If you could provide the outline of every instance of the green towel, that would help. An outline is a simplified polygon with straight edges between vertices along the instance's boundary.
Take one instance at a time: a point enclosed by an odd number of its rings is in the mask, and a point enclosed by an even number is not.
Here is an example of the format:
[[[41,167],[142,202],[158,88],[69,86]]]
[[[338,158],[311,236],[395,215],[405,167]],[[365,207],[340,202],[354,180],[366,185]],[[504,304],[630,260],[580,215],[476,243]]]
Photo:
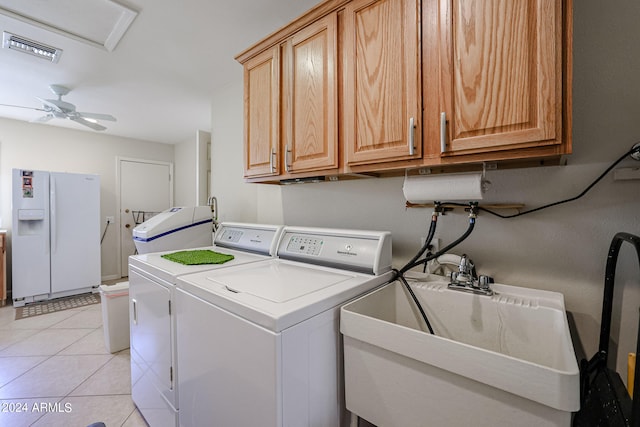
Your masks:
[[[216,264],[221,264],[234,259],[233,255],[220,253],[209,250],[191,250],[187,251],[183,251],[162,255],[161,257],[175,262],[187,265]]]

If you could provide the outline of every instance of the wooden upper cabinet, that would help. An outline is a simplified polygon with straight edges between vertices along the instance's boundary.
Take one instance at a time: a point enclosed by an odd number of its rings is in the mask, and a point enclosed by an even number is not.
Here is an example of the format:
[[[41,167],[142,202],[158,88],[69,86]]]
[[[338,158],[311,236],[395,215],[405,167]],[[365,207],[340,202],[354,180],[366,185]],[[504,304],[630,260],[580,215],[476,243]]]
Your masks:
[[[489,161],[521,163],[525,160],[554,162],[571,152],[572,0],[326,0],[236,57],[244,66],[245,92],[245,177],[252,181],[276,181],[326,175],[378,172],[398,173],[407,168],[475,164]]]
[[[290,174],[338,167],[337,82],[337,14],[332,13],[297,32],[284,43],[282,56],[283,60],[283,143],[285,172]]]
[[[563,45],[562,2],[556,0],[440,0],[424,2],[424,21],[425,57],[424,80],[425,92],[434,98],[425,101],[425,150],[433,157],[455,154],[470,154],[562,144],[563,78],[562,49]],[[517,152],[506,156],[518,157]]]
[[[244,128],[244,163],[245,177],[256,177],[278,175],[278,152],[280,137],[280,54],[279,48],[272,48],[248,60],[244,65]]]
[[[399,160],[420,158],[422,150],[421,115],[420,49],[419,44],[420,2],[416,0],[354,0],[345,5],[342,39],[343,71],[343,141],[348,165],[369,164]]]

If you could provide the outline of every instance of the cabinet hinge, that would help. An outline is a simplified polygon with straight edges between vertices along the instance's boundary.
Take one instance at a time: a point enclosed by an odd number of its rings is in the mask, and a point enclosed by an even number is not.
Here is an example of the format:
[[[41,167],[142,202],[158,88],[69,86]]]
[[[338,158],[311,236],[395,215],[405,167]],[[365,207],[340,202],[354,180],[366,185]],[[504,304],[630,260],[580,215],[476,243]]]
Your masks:
[[[173,367],[170,367],[170,371],[169,373],[170,379],[170,383],[173,384]]]
[[[168,307],[169,315],[173,314],[172,313],[171,299],[170,301],[169,299],[168,303]]]

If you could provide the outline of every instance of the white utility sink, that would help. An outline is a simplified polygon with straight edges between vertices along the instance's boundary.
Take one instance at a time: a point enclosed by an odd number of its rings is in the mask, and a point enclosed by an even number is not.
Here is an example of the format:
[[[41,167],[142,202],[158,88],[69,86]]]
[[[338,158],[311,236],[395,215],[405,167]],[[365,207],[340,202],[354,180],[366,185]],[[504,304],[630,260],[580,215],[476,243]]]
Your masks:
[[[404,286],[398,280],[344,306],[341,310],[341,331],[344,337],[346,409],[380,427],[455,426],[570,426],[571,412],[579,410],[579,372],[566,318],[563,295],[558,293],[497,284],[490,285],[495,292],[494,296],[484,296],[447,289],[447,281],[443,277],[414,273],[408,275],[411,286],[426,312],[436,335],[429,334],[420,315]]]

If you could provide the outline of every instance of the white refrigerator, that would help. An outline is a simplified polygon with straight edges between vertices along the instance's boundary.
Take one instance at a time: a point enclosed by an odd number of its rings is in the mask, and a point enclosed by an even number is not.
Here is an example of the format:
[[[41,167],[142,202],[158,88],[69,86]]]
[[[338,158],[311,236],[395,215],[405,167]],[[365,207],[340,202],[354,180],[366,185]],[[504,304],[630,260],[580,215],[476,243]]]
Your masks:
[[[13,169],[12,220],[12,298],[16,307],[29,303],[83,293],[90,292],[100,285],[101,277],[100,242],[100,179],[99,175],[63,173],[17,169]]]

